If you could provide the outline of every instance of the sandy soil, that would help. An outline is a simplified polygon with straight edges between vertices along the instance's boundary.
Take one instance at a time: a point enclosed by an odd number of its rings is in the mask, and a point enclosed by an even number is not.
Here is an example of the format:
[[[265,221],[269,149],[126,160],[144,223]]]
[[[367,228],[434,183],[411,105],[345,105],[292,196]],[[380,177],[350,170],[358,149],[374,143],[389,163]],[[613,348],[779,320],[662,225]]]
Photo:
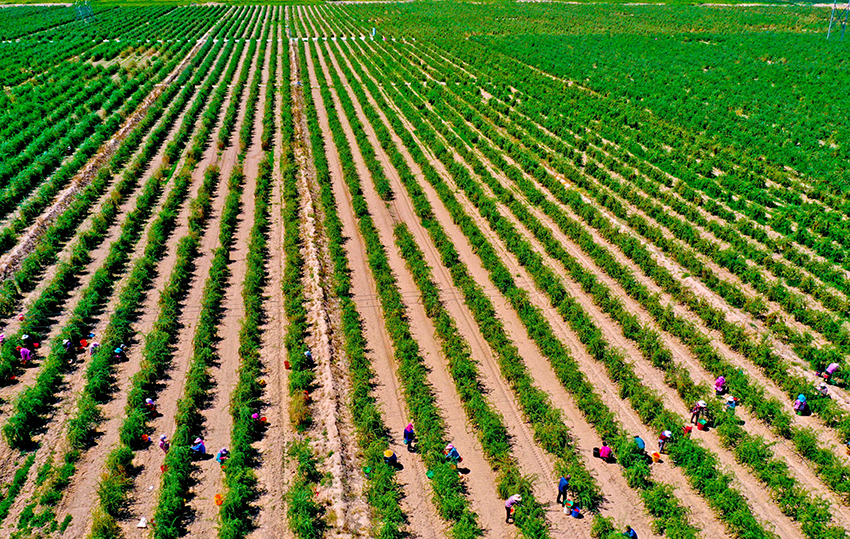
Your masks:
[[[49,424],[47,432],[41,438],[42,447],[37,456],[33,471],[50,457],[49,453],[54,450],[63,455],[65,441],[64,434],[64,427],[68,420],[76,409],[76,398],[85,381],[82,375],[85,369],[85,363],[76,367],[75,371],[66,376],[66,384],[59,395],[60,403]],[[50,338],[59,332],[79,299],[83,286],[74,291],[74,293],[65,305],[66,309],[53,326]],[[88,265],[89,271],[94,271],[95,265],[104,260],[108,251],[110,242],[117,237],[119,231],[113,228],[108,235],[107,240],[92,252],[93,262]],[[14,519],[15,512],[20,510],[30,494],[34,484],[29,483],[19,496],[10,513],[10,519]],[[97,335],[104,326],[105,322],[101,321],[100,326],[94,330]],[[105,312],[111,312],[110,306],[115,302],[114,297],[106,308]],[[112,295],[116,296],[120,287],[116,287]],[[81,356],[84,363],[89,356]],[[21,385],[11,387],[22,389]],[[86,281],[83,275],[82,283]]]
[[[265,406],[262,413],[268,418],[269,425],[264,437],[256,445],[262,459],[258,474],[261,494],[257,504],[260,510],[257,520],[257,528],[251,536],[257,539],[289,538],[293,536],[286,524],[283,503],[285,480],[285,447],[291,439],[288,406],[288,373],[282,366],[287,353],[284,346],[286,315],[283,310],[284,300],[282,288],[284,257],[283,249],[284,227],[282,220],[283,195],[280,162],[282,147],[281,128],[277,128],[275,138],[275,156],[274,181],[269,210],[270,214],[268,279],[264,294],[267,298],[267,319],[262,329],[262,346],[260,352],[266,375]],[[282,99],[280,93],[277,98],[275,117],[279,123],[281,117]],[[281,74],[282,62],[288,62],[289,58],[281,54],[277,60],[280,64],[276,73]],[[280,80],[282,87],[291,82]]]
[[[118,441],[118,432],[123,416],[126,396],[129,390],[132,376],[138,370],[141,359],[141,338],[135,346],[131,346],[128,355],[128,361],[117,366],[116,371],[117,394],[102,410],[105,420],[101,429],[102,435],[97,445],[86,453],[79,467],[80,471],[72,481],[67,495],[60,506],[60,511],[67,511],[74,516],[70,529],[85,530],[90,523],[91,500],[95,494],[99,478],[103,470],[104,459]],[[141,315],[136,327],[139,334],[145,334],[151,329],[156,316],[155,311],[159,294],[149,294],[141,310]],[[189,193],[196,193],[205,168],[213,162],[216,156],[214,144],[207,149],[196,167]],[[152,213],[156,216],[174,184],[169,184]],[[166,271],[156,278],[155,290],[161,290],[168,276]],[[146,242],[142,241],[135,249],[134,258],[140,257],[145,249]],[[177,238],[173,235],[169,242],[172,264]],[[152,163],[161,164],[163,156],[159,155]],[[188,216],[185,206],[179,222]],[[181,115],[174,130],[178,129],[183,116]],[[182,157],[176,165],[178,169],[183,165]],[[226,99],[222,111],[228,106]],[[147,228],[153,223],[153,219],[148,223]],[[223,115],[223,111],[219,116],[219,121]]]
[[[371,349],[369,353],[378,378],[375,394],[387,425],[393,434],[390,446],[397,454],[403,454],[402,431],[409,418],[393,364],[393,347],[382,321],[383,317],[377,297],[377,293],[368,265],[365,246],[360,236],[351,207],[350,195],[344,185],[340,160],[331,136],[322,98],[320,92],[314,88],[311,92],[319,114],[319,121],[327,153],[330,173],[345,237],[349,238],[345,246],[352,272],[352,288],[353,298],[363,321],[364,334]],[[408,519],[411,536],[433,539],[443,536],[446,528],[429,499],[431,494],[422,487],[428,483],[423,462],[419,457],[403,458],[404,469],[395,475],[405,495],[401,506]]]

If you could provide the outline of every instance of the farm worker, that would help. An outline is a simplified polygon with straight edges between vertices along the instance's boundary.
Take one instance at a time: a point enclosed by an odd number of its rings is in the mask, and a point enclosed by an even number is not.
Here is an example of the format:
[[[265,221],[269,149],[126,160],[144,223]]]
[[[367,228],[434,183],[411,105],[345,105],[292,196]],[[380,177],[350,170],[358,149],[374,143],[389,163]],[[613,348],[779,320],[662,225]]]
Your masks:
[[[304,355],[306,359],[309,363],[312,363],[313,360],[312,355],[310,350],[306,350],[304,353]]]
[[[5,334],[0,334],[0,344],[4,343],[5,341]]]
[[[386,465],[395,466],[397,463],[397,456],[392,450],[388,449],[384,451],[384,461]]]
[[[196,452],[201,454],[205,454],[206,453],[205,446],[204,442],[202,438],[196,438],[193,443],[196,445],[191,446],[190,449]]]
[[[64,347],[66,351],[70,351],[72,346],[70,340],[68,339],[64,339],[63,342],[63,347]]]
[[[838,368],[839,364],[834,362],[828,365],[824,372],[824,380],[829,380],[833,375]]]
[[[506,513],[506,523],[510,523],[515,507],[514,506],[518,504],[522,501],[522,497],[518,494],[514,494],[507,499],[505,503]]]
[[[608,446],[606,441],[602,441],[602,446],[599,450],[599,458],[607,462],[610,462],[612,455],[612,449]]]
[[[261,418],[260,414],[255,412],[255,413],[252,414],[252,419],[258,422],[262,421],[261,420]]]
[[[156,409],[155,402],[150,398],[146,398],[145,401],[145,406],[148,411],[152,413],[156,413]]]
[[[696,424],[698,421],[702,413],[705,412],[707,405],[705,401],[699,400],[691,410],[691,418],[690,422]]]
[[[728,395],[726,398],[726,406],[727,412],[732,413],[734,414],[738,399],[732,395]]]
[[[715,381],[715,391],[717,396],[721,396],[724,392],[725,381],[725,377],[721,375]]]
[[[99,348],[99,343],[95,342],[93,342],[90,347],[90,356],[96,355],[95,354]]]
[[[626,526],[625,530],[623,533],[624,536],[630,539],[638,539],[638,535],[637,534],[631,526]]]
[[[806,408],[806,398],[804,394],[799,394],[797,399],[794,403],[793,407],[795,411],[798,415],[802,415]]]
[[[84,338],[79,341],[80,343],[80,349],[84,349],[88,347],[88,343],[87,339]]]
[[[229,451],[224,447],[217,453],[215,458],[218,463],[223,466],[224,462],[229,458]]]
[[[114,352],[116,359],[123,360],[125,357],[125,348],[126,348],[124,344],[122,344],[115,348]]]
[[[672,436],[672,431],[666,430],[660,434],[658,442],[659,448],[659,453],[663,453],[667,442]]]
[[[20,313],[18,316],[18,320],[21,321],[22,321],[26,318],[25,317],[24,313]]]
[[[456,464],[462,460],[456,448],[452,444],[448,444],[444,450],[444,454],[448,460]]]
[[[824,397],[828,397],[828,387],[826,383],[827,382],[820,382],[820,383],[817,387],[818,392]]]
[[[558,488],[558,495],[556,501],[557,504],[565,504],[568,497],[569,481],[572,477],[569,475],[560,477]]]
[[[161,434],[159,441],[159,446],[165,454],[168,450],[170,446],[170,445],[165,434],[163,434],[162,436]]]
[[[411,446],[413,444],[415,435],[414,430],[412,423],[410,423],[404,428],[403,436],[404,442],[410,452]]]
[[[639,450],[644,450],[645,448],[645,443],[639,436],[635,436],[634,439],[636,445]]]
[[[20,353],[22,364],[23,365],[27,365],[29,362],[31,358],[31,353],[29,349],[27,348],[21,348]]]

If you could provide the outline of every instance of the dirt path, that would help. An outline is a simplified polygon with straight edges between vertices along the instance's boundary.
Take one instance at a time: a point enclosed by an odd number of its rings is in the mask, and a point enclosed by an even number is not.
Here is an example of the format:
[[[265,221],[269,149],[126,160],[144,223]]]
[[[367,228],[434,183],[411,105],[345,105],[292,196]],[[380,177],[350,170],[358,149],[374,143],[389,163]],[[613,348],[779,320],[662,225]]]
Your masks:
[[[73,515],[73,520],[69,530],[78,530],[80,534],[90,526],[91,512],[91,501],[95,495],[100,476],[104,471],[105,458],[118,442],[118,434],[132,377],[139,369],[141,359],[141,346],[143,339],[139,338],[129,350],[128,360],[116,366],[116,396],[101,409],[105,419],[100,429],[102,435],[97,445],[86,453],[78,466],[79,470],[68,489],[68,493],[60,506],[59,516],[65,511]],[[155,320],[158,297],[158,293],[149,293],[140,311],[140,317],[136,323],[137,335],[144,335],[150,331]],[[217,160],[217,151],[214,144],[209,144],[194,170],[189,198],[193,198],[196,194],[203,176],[203,171]],[[230,99],[229,94],[224,100],[218,117],[217,126],[212,132],[210,140],[215,140],[220,129],[221,121]],[[174,184],[170,184],[153,210],[151,215],[157,215]],[[161,265],[164,269],[173,264],[176,238],[173,234],[169,244],[169,265]],[[156,279],[153,290],[161,290],[168,276],[168,271],[163,271]],[[142,241],[135,247],[133,259],[141,258],[146,246],[146,241]],[[178,223],[184,222],[188,215],[188,210],[184,208],[178,218]],[[146,224],[145,238],[153,220]],[[177,164],[178,170],[184,162],[182,158]],[[240,61],[240,65],[246,55],[244,49]],[[162,162],[162,156],[158,154],[158,163]],[[182,121],[178,118],[177,125]]]
[[[548,362],[541,358],[535,344],[527,335],[521,322],[505,298],[496,291],[489,282],[487,271],[483,268],[472,247],[461,231],[452,221],[450,216],[397,135],[393,131],[393,140],[430,200],[436,217],[454,242],[460,257],[476,281],[488,294],[511,339],[518,348],[531,374],[540,388],[547,392],[554,406],[565,411],[565,420],[601,485],[606,501],[601,514],[614,517],[617,522],[629,522],[644,536],[653,537],[650,533],[650,521],[645,514],[642,505],[633,503],[640,495],[629,488],[616,466],[594,466],[590,460],[592,448],[601,446],[601,440],[592,428],[584,421],[571,419],[582,417],[572,399],[558,382],[555,374]],[[524,455],[519,458],[541,479],[543,492],[537,495],[546,504],[554,491],[551,481],[554,477],[550,469],[547,474],[535,469],[535,461]],[[443,287],[443,302],[453,312],[456,320],[464,319],[455,314],[461,309],[462,297],[452,294]],[[488,353],[488,361],[482,364],[487,373],[487,378],[503,385]],[[525,426],[525,422],[513,412],[515,421],[508,424],[514,439],[522,439],[517,432],[519,425]],[[550,522],[557,523],[559,508],[553,504],[547,509]],[[367,96],[389,130],[391,126],[368,91]],[[439,161],[431,160],[441,177],[448,178],[448,174]],[[436,275],[446,271],[438,261],[434,266]],[[403,193],[403,187],[397,184],[393,187],[396,193]],[[502,413],[508,417],[505,408],[494,398]],[[345,61],[350,62],[357,54],[350,54]],[[403,203],[409,204],[409,198],[403,197]],[[443,283],[450,276],[440,279]],[[411,218],[408,223],[416,222]]]
[[[351,206],[350,196],[343,183],[341,162],[332,139],[323,100],[318,88],[311,88],[312,94],[317,110],[328,159],[330,176],[342,223],[344,236],[350,239],[344,244],[352,272],[352,292],[354,301],[363,321],[364,335],[370,347],[369,353],[378,382],[375,388],[376,398],[392,435],[390,448],[402,455],[402,431],[409,417],[393,364],[394,351],[389,337],[383,324],[383,316],[366,256],[367,251],[358,230]],[[402,509],[408,518],[410,534],[414,537],[437,539],[445,535],[446,525],[439,517],[430,500],[430,492],[424,464],[420,457],[404,458],[404,468],[395,475],[405,495],[402,501]],[[312,63],[308,54],[309,79],[312,86],[315,76],[312,71]]]
[[[357,113],[374,148],[387,176],[391,180],[396,197],[389,204],[393,222],[406,222],[433,270],[432,277],[439,287],[444,304],[458,326],[459,331],[470,345],[472,358],[481,364],[482,382],[492,404],[505,418],[513,442],[513,451],[524,474],[537,477],[535,484],[535,494],[542,501],[551,496],[552,482],[556,480],[554,458],[541,450],[534,441],[534,436],[524,419],[512,392],[501,376],[499,368],[488,345],[481,334],[474,317],[463,303],[463,296],[453,286],[451,276],[441,262],[440,256],[427,233],[420,225],[395,168],[391,164],[388,157],[379,144],[376,134],[363,113],[360,103],[356,101],[356,97],[349,89],[349,95],[353,101]],[[562,530],[570,529],[571,534],[585,534],[589,533],[589,521],[582,521],[588,526],[586,530],[572,519],[566,519],[567,526],[561,526]],[[559,528],[557,515],[560,509],[553,504],[548,515],[553,531],[557,532]],[[344,86],[349,84],[344,75],[340,73]],[[333,57],[333,64],[339,70],[337,60]],[[529,351],[519,350],[525,356]]]
[[[380,146],[373,128],[368,122],[355,95],[349,91],[349,95],[355,104],[355,108],[388,178],[392,183],[396,197],[389,204],[393,221],[407,223],[419,246],[423,249],[427,262],[433,269],[432,277],[439,287],[444,305],[458,325],[459,331],[470,345],[471,355],[481,366],[482,382],[492,404],[505,418],[513,443],[513,451],[524,474],[536,477],[535,494],[542,501],[551,497],[553,483],[556,479],[554,458],[540,449],[534,441],[534,436],[524,419],[512,392],[501,376],[499,368],[487,343],[481,334],[474,317],[463,303],[463,296],[453,286],[450,274],[441,262],[440,256],[427,233],[420,225],[395,168],[391,164],[387,155]],[[548,517],[554,533],[564,533],[569,528],[571,534],[589,534],[589,520],[580,522],[570,519],[564,519],[567,525],[558,526],[560,508],[551,503]],[[343,74],[341,74],[344,86],[348,84]],[[520,349],[524,357],[530,352]],[[338,70],[337,58],[332,62]],[[420,179],[425,180],[416,166]],[[584,528],[578,524],[588,524]]]
[[[191,343],[198,317],[204,282],[212,261],[212,250],[218,246],[218,225],[223,207],[227,180],[237,163],[238,141],[230,144],[218,158],[221,179],[213,200],[211,213],[199,250],[199,256],[195,261],[195,271],[182,315],[182,326],[179,332],[170,374],[171,378],[165,381],[163,388],[156,397],[160,416],[149,423],[156,433],[170,436],[174,429],[177,402],[183,391],[183,384],[191,355]],[[136,533],[132,527],[141,515],[150,518],[156,504],[160,472],[159,467],[162,461],[162,452],[153,445],[150,450],[136,453],[134,464],[142,469],[137,477],[135,495],[129,510],[135,519],[121,522],[126,533]],[[234,132],[238,131],[244,119],[248,86],[239,97],[242,104],[235,123]],[[173,233],[174,243],[187,232],[187,217],[180,216],[181,226]],[[168,258],[160,265],[165,268],[172,267],[177,251],[171,251]],[[254,57],[249,73],[249,82],[253,76],[259,58]],[[163,274],[156,288],[160,290],[168,278],[168,274]],[[195,171],[202,175],[203,171],[199,169]],[[153,319],[157,316],[153,310]]]
[[[518,285],[529,290],[533,302],[547,314],[547,318],[552,321],[558,335],[562,336],[575,357],[580,361],[608,407],[620,416],[627,431],[638,433],[651,440],[645,432],[645,428],[627,403],[618,398],[618,391],[606,377],[599,373],[599,368],[593,359],[589,357],[578,339],[555,311],[550,307],[545,297],[534,289],[533,283],[511,254],[505,249],[494,233],[490,232],[485,222],[479,217],[470,203],[459,196],[470,213],[500,253],[503,260],[511,269],[512,274],[522,276],[516,280]],[[718,522],[704,500],[691,489],[684,480],[680,472],[665,468],[656,467],[654,470],[658,478],[677,487],[678,496],[693,511],[693,521],[711,536],[725,536],[722,524]]]
[[[268,427],[264,436],[256,445],[261,456],[261,464],[257,473],[261,493],[257,505],[260,509],[257,521],[257,529],[249,536],[255,539],[292,538],[292,532],[286,524],[284,504],[285,470],[285,448],[291,439],[288,405],[288,372],[283,367],[286,351],[284,345],[286,321],[286,314],[283,309],[284,301],[282,286],[284,269],[284,258],[283,189],[280,162],[283,145],[281,130],[278,126],[275,138],[273,185],[269,208],[270,222],[268,247],[269,251],[268,278],[265,289],[267,318],[262,328],[262,344],[260,352],[266,375],[265,402],[263,413],[268,418]],[[283,106],[298,108],[290,103],[281,103],[287,94],[286,86],[292,82],[280,80],[280,94],[277,100],[275,118],[279,124]],[[281,73],[283,62],[289,62],[290,58],[281,54],[277,59],[280,63],[277,73]],[[303,169],[299,158],[299,172]]]
[[[700,318],[678,303],[662,291],[649,279],[645,278],[641,270],[621,253],[619,249],[611,245],[592,228],[587,228],[588,232],[593,236],[596,242],[606,247],[620,263],[630,267],[636,278],[649,287],[653,292],[661,294],[665,301],[673,306],[678,315],[682,316],[697,325],[703,333],[708,335],[714,340],[714,345],[722,349],[727,357],[733,358],[741,365],[749,362],[725,345],[719,332],[708,330]],[[701,283],[692,277],[688,277],[686,272],[672,261],[668,260],[664,254],[654,250],[661,263],[676,275],[683,278],[685,282],[690,282],[706,297],[714,297],[715,305],[728,312],[730,308],[723,300],[710,291]],[[836,438],[830,429],[825,429],[822,424],[816,431],[821,439],[834,446],[840,445],[840,441]],[[797,357],[789,347],[772,340],[774,348],[783,355]],[[581,222],[581,218],[573,214],[571,210],[565,207],[556,200],[544,189],[544,193],[550,201],[561,207],[572,218]],[[787,396],[777,388],[774,395],[781,400],[787,400]],[[740,322],[746,324],[752,320],[748,315],[739,313],[741,317]],[[605,214],[622,228],[629,228],[609,214]],[[572,253],[586,264],[591,262],[586,256]],[[758,380],[760,372],[757,368],[749,367]],[[759,380],[769,386],[774,384],[762,376]],[[550,170],[550,172],[566,183],[566,178]],[[800,418],[800,420],[818,422],[816,418]],[[553,224],[549,224],[554,231],[558,228]],[[509,163],[515,164],[510,158],[505,157]],[[808,373],[813,381],[814,377],[812,373]],[[525,174],[526,179],[534,180]],[[647,245],[652,250],[653,246]]]
[[[238,379],[239,358],[239,336],[240,322],[244,317],[244,305],[242,299],[242,283],[247,269],[246,260],[250,231],[253,226],[255,193],[259,162],[263,155],[259,142],[262,131],[262,111],[254,117],[252,141],[247,150],[244,163],[245,180],[243,185],[241,215],[237,226],[229,265],[230,273],[222,304],[222,318],[219,333],[220,340],[216,345],[220,359],[218,364],[209,369],[209,375],[213,381],[212,399],[208,407],[202,412],[205,428],[202,436],[212,452],[229,445],[232,422],[230,410],[230,397]],[[218,508],[214,502],[215,493],[223,493],[223,474],[217,462],[211,459],[199,462],[200,473],[196,475],[197,482],[193,489],[194,496],[190,502],[191,511],[196,515],[187,528],[187,535],[200,537],[213,534],[218,516]],[[271,49],[267,48],[262,63],[262,81],[257,106],[261,108],[265,101],[266,87],[269,77],[268,63]]]
[[[58,397],[60,401],[48,425],[48,429],[42,437],[40,443],[41,445],[31,472],[35,470],[55,452],[54,457],[61,457],[65,449],[65,433],[64,428],[67,422],[76,410],[76,398],[82,389],[85,380],[83,376],[89,357],[86,353],[81,356],[82,362],[75,367],[74,371],[66,375],[65,383]],[[80,286],[66,304],[65,312],[59,319],[53,327],[53,333],[57,334],[64,326],[80,297],[84,286]],[[112,240],[116,239],[120,233],[120,227],[113,227],[107,239],[92,254],[94,259],[102,263],[108,253]],[[18,497],[10,512],[10,519],[14,519],[16,514],[21,510],[32,494],[35,487],[35,482],[28,482],[25,488]],[[105,314],[112,312],[121,285],[114,287],[111,299],[104,310]],[[106,323],[106,317],[102,317],[94,332],[98,335]],[[88,271],[93,272],[95,267],[89,264]],[[165,198],[164,194],[160,200],[160,205]],[[78,463],[78,470],[82,469]]]

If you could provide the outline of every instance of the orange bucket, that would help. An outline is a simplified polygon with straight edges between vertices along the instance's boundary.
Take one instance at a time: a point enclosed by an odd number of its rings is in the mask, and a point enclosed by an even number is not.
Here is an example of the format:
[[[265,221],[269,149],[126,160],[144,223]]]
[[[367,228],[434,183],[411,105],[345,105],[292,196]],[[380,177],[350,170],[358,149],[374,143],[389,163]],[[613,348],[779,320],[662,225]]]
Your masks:
[[[215,497],[215,504],[219,506],[221,506],[223,503],[223,496],[220,494],[216,494]]]
[[[660,460],[661,456],[659,453],[655,452],[656,453],[652,453],[652,457],[653,463],[658,463]]]

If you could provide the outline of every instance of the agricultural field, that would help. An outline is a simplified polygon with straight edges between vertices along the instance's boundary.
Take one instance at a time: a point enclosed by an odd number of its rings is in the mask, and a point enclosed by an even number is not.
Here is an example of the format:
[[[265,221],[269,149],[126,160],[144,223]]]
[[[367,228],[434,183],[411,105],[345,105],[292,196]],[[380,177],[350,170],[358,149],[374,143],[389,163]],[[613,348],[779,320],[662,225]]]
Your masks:
[[[217,537],[221,538],[615,538],[631,526],[640,538],[845,538],[850,530],[850,179],[847,112],[849,40],[826,39],[829,8],[797,5],[723,6],[521,3],[380,2],[294,5],[120,5],[0,7],[0,536],[14,538]],[[569,476],[565,507],[557,491],[562,476]],[[443,452],[450,443],[463,459],[453,463]],[[614,454],[607,462],[593,455],[606,444]],[[521,495],[507,520],[506,500]],[[410,422],[416,441],[403,441]],[[705,402],[698,423],[691,409]]]

